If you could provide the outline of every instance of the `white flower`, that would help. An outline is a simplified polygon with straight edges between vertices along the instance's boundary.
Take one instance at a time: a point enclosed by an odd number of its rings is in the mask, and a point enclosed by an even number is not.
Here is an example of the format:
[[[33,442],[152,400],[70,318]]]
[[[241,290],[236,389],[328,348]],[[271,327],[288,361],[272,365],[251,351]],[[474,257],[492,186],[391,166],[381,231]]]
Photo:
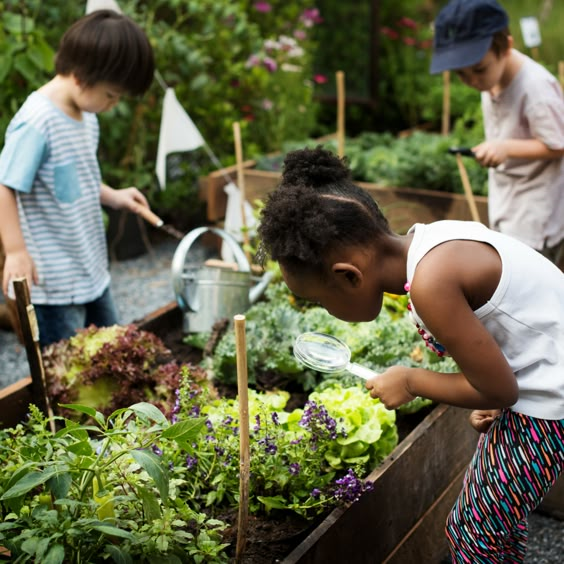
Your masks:
[[[284,71],[287,72],[301,72],[302,68],[300,66],[294,65],[287,63],[283,63],[280,68]]]

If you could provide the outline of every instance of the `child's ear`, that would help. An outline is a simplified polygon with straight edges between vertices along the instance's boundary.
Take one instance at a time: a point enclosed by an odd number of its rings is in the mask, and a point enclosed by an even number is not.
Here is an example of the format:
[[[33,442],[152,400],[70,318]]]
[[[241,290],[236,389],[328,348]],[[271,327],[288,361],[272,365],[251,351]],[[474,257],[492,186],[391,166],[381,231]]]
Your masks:
[[[82,89],[83,87],[82,82],[75,74],[71,72],[70,75],[70,76],[72,80],[76,86]]]
[[[361,269],[350,263],[335,263],[332,267],[332,271],[335,275],[338,282],[349,288],[358,288],[362,283],[364,278]]]

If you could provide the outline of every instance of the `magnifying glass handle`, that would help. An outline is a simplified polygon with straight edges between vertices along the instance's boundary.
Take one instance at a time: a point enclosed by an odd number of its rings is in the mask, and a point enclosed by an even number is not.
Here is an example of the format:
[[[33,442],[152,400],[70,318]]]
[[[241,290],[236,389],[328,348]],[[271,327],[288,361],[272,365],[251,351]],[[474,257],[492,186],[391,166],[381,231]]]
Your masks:
[[[377,375],[377,373],[370,369],[355,363],[349,363],[346,368],[349,372],[365,380],[367,380]]]

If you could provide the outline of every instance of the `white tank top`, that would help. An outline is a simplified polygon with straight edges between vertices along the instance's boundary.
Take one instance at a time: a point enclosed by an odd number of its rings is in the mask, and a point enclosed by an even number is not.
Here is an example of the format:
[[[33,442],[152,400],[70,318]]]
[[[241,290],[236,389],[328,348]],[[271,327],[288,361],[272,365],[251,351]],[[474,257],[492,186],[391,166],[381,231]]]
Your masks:
[[[564,273],[552,263],[535,250],[511,237],[491,230],[478,222],[454,221],[446,220],[425,225],[416,223],[410,230],[414,235],[407,257],[407,281],[411,285],[418,262],[435,246],[450,240],[470,240],[484,242],[492,246],[498,253],[502,262],[502,272],[499,284],[490,300],[474,312],[499,345],[516,376],[519,389],[519,399],[510,409],[530,416],[547,419],[564,419]],[[424,327],[424,321],[419,318],[413,308],[414,318]]]

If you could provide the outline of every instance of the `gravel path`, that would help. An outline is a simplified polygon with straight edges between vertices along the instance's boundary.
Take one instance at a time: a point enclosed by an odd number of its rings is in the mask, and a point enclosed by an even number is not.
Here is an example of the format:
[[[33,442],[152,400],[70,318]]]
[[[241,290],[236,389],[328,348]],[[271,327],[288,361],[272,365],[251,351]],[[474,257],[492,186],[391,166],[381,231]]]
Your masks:
[[[177,241],[164,241],[153,246],[152,251],[140,257],[111,264],[112,290],[122,323],[129,323],[140,319],[151,312],[175,299],[171,283],[170,270],[172,258],[177,245]],[[530,518],[529,549],[526,564],[559,564],[564,561],[564,522],[535,512]],[[29,372],[24,348],[18,343],[13,333],[0,330],[0,388],[27,376]],[[206,251],[202,247],[199,251],[203,255]]]

